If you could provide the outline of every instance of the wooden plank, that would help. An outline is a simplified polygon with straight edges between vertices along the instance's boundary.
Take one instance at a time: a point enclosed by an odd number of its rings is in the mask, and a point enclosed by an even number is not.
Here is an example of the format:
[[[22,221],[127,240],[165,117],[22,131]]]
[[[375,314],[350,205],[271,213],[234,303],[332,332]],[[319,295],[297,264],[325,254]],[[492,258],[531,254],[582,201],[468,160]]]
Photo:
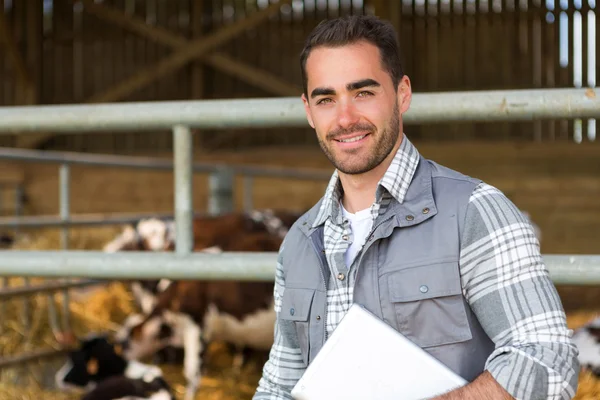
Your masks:
[[[208,64],[218,69],[231,75],[244,80],[244,81],[271,93],[282,96],[295,96],[302,94],[302,88],[297,85],[291,84],[279,78],[273,78],[273,75],[261,69],[239,63],[227,55],[220,53],[215,53],[205,59]]]
[[[191,34],[192,38],[196,39],[200,37],[204,34],[202,24],[202,19],[204,11],[204,7],[205,1],[201,0],[191,0],[191,11],[190,15],[191,27]],[[203,98],[204,92],[204,69],[201,62],[197,61],[192,64],[192,75],[191,94],[190,98],[197,99]],[[172,47],[180,47],[179,42]]]
[[[20,184],[24,183],[25,179],[25,174],[21,166],[18,166],[14,163],[4,162],[0,162],[0,170],[3,172],[0,175],[0,184]]]
[[[212,66],[273,94],[281,96],[291,96],[301,93],[301,88],[286,81],[268,72],[241,62],[232,58],[225,54],[216,52],[212,54],[200,54],[199,59]],[[192,43],[183,36],[158,26],[150,26],[139,18],[127,15],[104,5],[99,5],[86,0],[85,5],[85,11],[103,19],[155,41],[178,50],[184,49]],[[271,6],[269,10],[260,11],[270,13],[276,12],[277,7]],[[227,30],[236,28],[232,26],[231,28],[224,28],[220,31],[227,35]],[[269,15],[263,14],[262,20]],[[256,13],[248,18],[255,18]],[[200,13],[202,9],[194,11]],[[93,97],[90,101],[96,101]],[[202,39],[195,39],[201,42]]]
[[[8,54],[8,57],[11,61],[19,83],[17,91],[22,93],[22,96],[16,97],[19,99],[23,99],[18,103],[27,104],[32,104],[34,97],[33,86],[30,73],[28,71],[23,57],[19,51],[11,26],[5,15],[4,8],[0,12],[0,42],[2,42]]]
[[[203,38],[192,40],[177,48],[173,54],[154,65],[139,72],[101,93],[94,95],[87,99],[86,103],[112,102],[122,99],[137,90],[141,89],[154,82],[161,77],[166,75],[185,65],[194,58],[201,56],[240,34],[246,30],[261,23],[274,13],[278,12],[280,7],[291,2],[291,0],[282,0],[282,1],[254,14],[230,26],[224,27],[213,34]],[[34,147],[52,135],[45,133],[31,134],[23,136],[20,147]],[[85,3],[86,9],[89,3]]]
[[[27,29],[26,33],[27,49],[27,63],[31,76],[32,91],[30,100],[32,105],[39,103],[39,94],[41,87],[43,59],[42,46],[42,9],[43,5],[42,0],[27,0]]]
[[[88,103],[107,102],[116,101],[122,99],[136,90],[140,89],[183,66],[193,59],[208,52],[232,39],[248,29],[259,24],[278,11],[283,4],[289,4],[292,0],[282,0],[281,2],[271,5],[265,9],[254,14],[234,24],[223,28],[209,36],[191,41],[184,46],[178,49],[170,56],[156,64],[141,71],[129,78],[100,93],[93,96],[87,100]]]

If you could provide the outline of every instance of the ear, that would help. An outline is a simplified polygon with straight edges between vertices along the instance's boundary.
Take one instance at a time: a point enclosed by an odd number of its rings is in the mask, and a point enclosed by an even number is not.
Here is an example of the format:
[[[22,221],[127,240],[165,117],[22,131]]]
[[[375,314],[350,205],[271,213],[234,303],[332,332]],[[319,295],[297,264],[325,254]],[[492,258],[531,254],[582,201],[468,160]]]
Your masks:
[[[131,329],[131,331],[130,335],[133,340],[141,340],[142,336],[143,323],[140,323]]]
[[[302,96],[301,96],[304,106],[305,111],[309,125],[314,129],[315,128],[313,120],[311,115],[310,106],[308,100],[305,95],[306,94],[302,94]]]
[[[98,361],[94,358],[90,358],[86,365],[86,368],[89,375],[96,375],[98,371]]]
[[[410,79],[405,74],[400,81],[398,85],[397,94],[399,110],[400,114],[403,114],[409,109],[412,97],[412,92]]]

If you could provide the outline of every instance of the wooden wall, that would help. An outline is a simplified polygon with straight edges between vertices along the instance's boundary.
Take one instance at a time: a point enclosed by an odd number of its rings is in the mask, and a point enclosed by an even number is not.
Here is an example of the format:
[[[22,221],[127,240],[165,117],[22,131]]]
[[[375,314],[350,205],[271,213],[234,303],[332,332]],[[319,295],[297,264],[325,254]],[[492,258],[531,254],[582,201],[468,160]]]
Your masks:
[[[37,103],[46,104],[116,101],[137,101],[262,97],[297,95],[301,84],[298,57],[305,37],[321,19],[340,15],[374,13],[392,21],[398,29],[405,68],[416,92],[584,86],[595,80],[596,69],[588,69],[587,55],[590,18],[600,26],[594,0],[401,0],[294,0],[270,16],[216,47],[201,61],[195,61],[173,68],[142,85],[132,86],[131,78],[140,79],[190,40],[213,36],[264,10],[269,0],[119,0],[85,1],[73,5],[72,0],[0,0],[0,9],[4,9],[8,38],[16,52],[2,51],[0,55],[0,105]],[[539,123],[465,124],[446,124],[413,127],[414,138],[432,141],[465,140],[502,141],[587,141],[587,121],[582,121],[580,130],[575,127],[579,122],[556,121]],[[126,153],[136,149],[146,150],[171,149],[170,132],[161,132],[154,135],[64,135],[31,141],[0,135],[0,145],[112,153]],[[240,131],[202,132],[198,145],[208,150],[246,148],[253,146],[296,144],[316,145],[312,132],[306,129],[291,129],[282,135],[280,131],[258,129],[249,136]],[[559,41],[561,17],[568,25],[567,46],[568,63],[561,65]],[[576,38],[578,31],[581,35],[582,59],[576,58]],[[15,68],[19,55],[24,69]],[[572,29],[578,20],[581,31]],[[118,94],[112,89],[127,87]],[[147,26],[141,34],[139,24]]]

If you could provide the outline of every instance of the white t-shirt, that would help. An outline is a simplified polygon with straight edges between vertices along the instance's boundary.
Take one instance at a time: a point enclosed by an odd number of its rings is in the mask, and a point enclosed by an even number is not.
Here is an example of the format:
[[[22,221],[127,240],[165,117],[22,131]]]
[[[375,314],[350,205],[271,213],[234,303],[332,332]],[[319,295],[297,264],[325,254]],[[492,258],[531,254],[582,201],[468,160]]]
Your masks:
[[[357,254],[362,248],[368,235],[371,230],[373,222],[371,214],[371,209],[369,208],[353,213],[348,212],[341,204],[342,211],[345,218],[348,219],[350,225],[350,229],[353,235],[353,241],[351,245],[345,253],[345,261],[348,269],[349,268]]]

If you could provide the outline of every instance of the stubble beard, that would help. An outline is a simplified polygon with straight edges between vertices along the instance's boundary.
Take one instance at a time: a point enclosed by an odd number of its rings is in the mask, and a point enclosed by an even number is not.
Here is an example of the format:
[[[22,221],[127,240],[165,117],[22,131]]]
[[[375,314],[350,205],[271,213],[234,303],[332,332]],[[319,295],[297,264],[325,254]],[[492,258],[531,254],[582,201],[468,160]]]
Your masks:
[[[398,105],[396,104],[394,108],[394,112],[388,126],[378,134],[375,126],[369,123],[357,124],[347,129],[338,129],[327,134],[325,140],[322,139],[317,135],[320,146],[325,155],[337,170],[348,175],[358,175],[370,171],[379,165],[386,159],[393,149],[396,144],[400,134],[399,129],[400,123]],[[376,140],[371,149],[368,149],[367,154],[359,155],[360,151],[364,153],[367,149],[361,148],[354,151],[343,151],[342,157],[336,157],[331,147],[335,145],[331,140],[337,136],[350,134],[355,132],[367,132],[371,134],[371,138]]]

